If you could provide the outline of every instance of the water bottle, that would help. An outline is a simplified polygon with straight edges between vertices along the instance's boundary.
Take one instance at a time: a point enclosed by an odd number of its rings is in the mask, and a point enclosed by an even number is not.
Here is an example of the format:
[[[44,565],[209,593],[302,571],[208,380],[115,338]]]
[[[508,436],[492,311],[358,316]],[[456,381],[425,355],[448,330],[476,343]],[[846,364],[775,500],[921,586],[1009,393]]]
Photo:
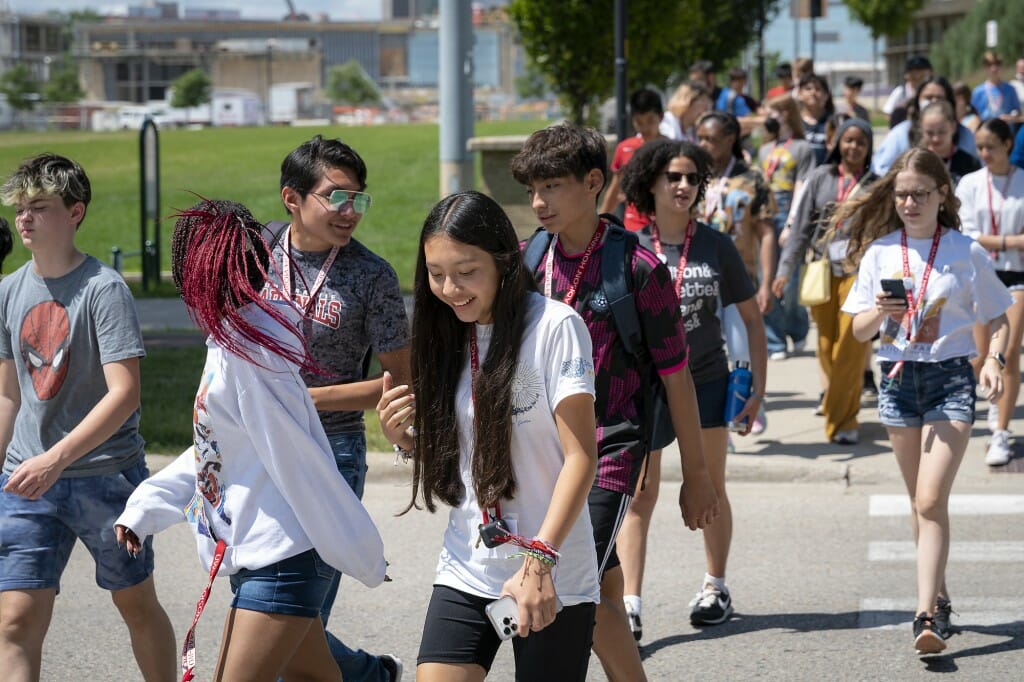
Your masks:
[[[736,421],[736,417],[743,409],[752,391],[752,374],[749,368],[749,362],[739,361],[729,376],[725,412],[725,418],[727,430],[740,432],[746,429],[746,417],[742,423]]]

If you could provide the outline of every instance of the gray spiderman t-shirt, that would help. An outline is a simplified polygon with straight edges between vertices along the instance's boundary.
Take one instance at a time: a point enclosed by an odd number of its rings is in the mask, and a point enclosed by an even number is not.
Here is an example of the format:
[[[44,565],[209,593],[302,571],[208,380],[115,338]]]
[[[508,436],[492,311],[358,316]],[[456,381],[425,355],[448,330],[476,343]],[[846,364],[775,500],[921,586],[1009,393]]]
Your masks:
[[[315,300],[311,302],[309,296],[330,251],[306,252],[291,248],[291,292],[294,300],[308,311],[303,323],[303,330],[312,357],[327,373],[322,375],[306,372],[301,375],[308,386],[315,387],[355,382],[364,378],[364,361],[369,353],[388,353],[409,346],[409,324],[396,273],[389,263],[353,239],[339,251],[322,284],[315,292]],[[364,431],[363,413],[359,411],[322,412],[318,413],[326,433],[331,434]],[[276,276],[280,276],[284,244],[280,241],[272,248],[276,266],[270,269]],[[263,296],[272,299],[282,295],[268,285]]]

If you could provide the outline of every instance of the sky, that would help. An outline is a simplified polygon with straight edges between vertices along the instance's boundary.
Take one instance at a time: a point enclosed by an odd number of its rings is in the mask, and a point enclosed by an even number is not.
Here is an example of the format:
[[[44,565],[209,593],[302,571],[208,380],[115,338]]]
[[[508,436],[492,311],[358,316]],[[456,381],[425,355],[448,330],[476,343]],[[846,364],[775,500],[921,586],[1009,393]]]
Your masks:
[[[124,14],[127,7],[147,4],[144,0],[0,0],[0,7],[6,6],[12,11],[24,13],[41,13],[53,9],[68,10],[91,8],[103,13]],[[325,12],[331,20],[380,19],[382,0],[292,0],[297,12],[304,12],[312,16]],[[260,19],[281,19],[287,12],[287,0],[177,0],[179,8],[241,9],[243,18]]]

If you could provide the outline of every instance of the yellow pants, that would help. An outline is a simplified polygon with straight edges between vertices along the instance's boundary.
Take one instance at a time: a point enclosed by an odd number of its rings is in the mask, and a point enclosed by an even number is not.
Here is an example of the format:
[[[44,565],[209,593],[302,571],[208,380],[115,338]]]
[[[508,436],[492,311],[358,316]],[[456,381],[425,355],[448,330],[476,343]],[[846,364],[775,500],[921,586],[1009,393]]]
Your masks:
[[[818,336],[817,355],[821,369],[829,379],[829,387],[824,396],[825,428],[826,439],[830,440],[840,431],[857,429],[863,381],[864,359],[868,342],[858,342],[854,336],[852,326],[853,317],[841,311],[841,307],[854,283],[856,276],[831,277],[831,297],[828,302],[811,308],[811,314],[816,323]]]

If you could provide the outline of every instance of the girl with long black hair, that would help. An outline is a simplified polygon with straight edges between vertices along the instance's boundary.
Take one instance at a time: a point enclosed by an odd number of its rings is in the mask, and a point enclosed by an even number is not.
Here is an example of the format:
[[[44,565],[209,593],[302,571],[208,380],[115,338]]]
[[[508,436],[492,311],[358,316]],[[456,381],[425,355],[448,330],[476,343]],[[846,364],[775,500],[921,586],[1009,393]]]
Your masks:
[[[571,307],[540,295],[522,260],[514,227],[495,201],[477,192],[462,192],[442,199],[429,214],[422,228],[415,275],[412,356],[413,386],[391,386],[388,374],[378,411],[385,437],[414,460],[413,497],[405,511],[421,502],[432,512],[439,501],[451,507],[417,661],[416,680],[483,680],[501,643],[485,612],[489,604],[506,595],[514,599],[519,638],[513,639],[517,680],[585,680],[599,591],[595,545],[586,503],[596,472],[597,452],[594,407],[594,372],[590,337],[584,322]]]

